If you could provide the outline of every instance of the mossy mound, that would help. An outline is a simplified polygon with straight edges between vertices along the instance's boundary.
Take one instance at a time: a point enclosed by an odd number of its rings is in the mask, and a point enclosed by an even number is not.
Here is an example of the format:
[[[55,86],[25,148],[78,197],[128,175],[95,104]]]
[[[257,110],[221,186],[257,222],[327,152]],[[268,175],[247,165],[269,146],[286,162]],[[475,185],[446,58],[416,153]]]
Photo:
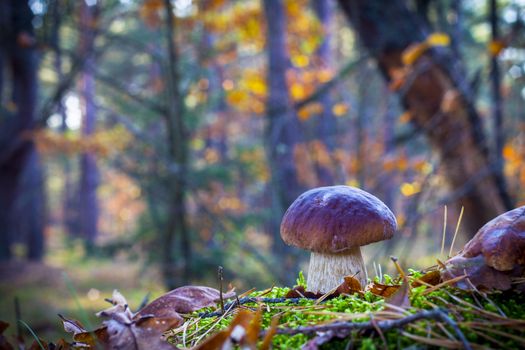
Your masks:
[[[372,292],[370,286],[367,290],[322,300],[306,298],[286,298],[290,293],[290,288],[273,288],[268,291],[251,292],[236,301],[225,304],[225,313],[216,308],[207,308],[187,316],[184,325],[167,333],[169,341],[179,348],[211,349],[219,343],[229,342],[234,349],[236,341],[249,347],[267,348],[269,340],[273,349],[302,349],[308,342],[308,349],[394,349],[411,347],[418,348],[497,348],[516,349],[525,347],[525,295],[517,292],[501,292],[486,294],[478,290],[466,291],[455,288],[447,284],[434,286],[428,285],[416,286],[422,277],[421,273],[411,271],[407,285],[411,288],[399,288],[401,278],[393,279],[384,275],[384,285],[398,287],[394,294],[386,298]],[[248,321],[239,320],[239,312],[248,315]],[[298,334],[276,334],[264,337],[269,332],[281,332]],[[384,327],[392,321],[400,326]],[[310,327],[325,327],[316,332]],[[351,325],[362,327],[356,330]],[[252,334],[251,344],[248,338]],[[276,325],[272,327],[272,319]]]

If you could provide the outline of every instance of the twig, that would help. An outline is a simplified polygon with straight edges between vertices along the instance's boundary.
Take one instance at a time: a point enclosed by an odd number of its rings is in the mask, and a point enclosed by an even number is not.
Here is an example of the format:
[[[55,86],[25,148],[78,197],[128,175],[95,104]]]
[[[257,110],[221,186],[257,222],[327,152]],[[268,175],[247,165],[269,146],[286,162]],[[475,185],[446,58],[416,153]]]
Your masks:
[[[141,310],[143,308],[148,304],[150,296],[150,292],[148,292],[143,298],[137,310]]]
[[[299,303],[301,300],[305,300],[305,298],[271,298],[249,297],[246,297],[224,304],[224,309],[229,310],[232,306],[237,307],[244,304],[251,303],[256,303],[260,302],[265,303],[280,303],[287,302],[295,304]],[[223,311],[221,310],[211,312],[203,313],[199,314],[199,317],[204,318],[219,316],[223,315]],[[308,298],[310,300],[316,300],[312,299]]]
[[[278,334],[286,334],[290,335],[301,334],[310,334],[318,332],[335,331],[344,330],[342,331],[361,330],[377,330],[378,329],[384,332],[394,329],[403,327],[411,323],[424,319],[431,319],[444,322],[452,328],[463,345],[464,349],[468,350],[472,349],[470,345],[456,323],[447,316],[446,312],[440,309],[435,309],[431,310],[424,310],[397,320],[386,320],[375,322],[371,321],[363,322],[335,322],[327,325],[309,326],[293,328],[280,328],[275,332]],[[265,331],[263,331],[261,336],[265,336]]]
[[[218,266],[218,277],[219,287],[220,297],[220,301],[221,311],[223,315],[225,311],[224,305],[223,292],[223,268],[222,266]]]

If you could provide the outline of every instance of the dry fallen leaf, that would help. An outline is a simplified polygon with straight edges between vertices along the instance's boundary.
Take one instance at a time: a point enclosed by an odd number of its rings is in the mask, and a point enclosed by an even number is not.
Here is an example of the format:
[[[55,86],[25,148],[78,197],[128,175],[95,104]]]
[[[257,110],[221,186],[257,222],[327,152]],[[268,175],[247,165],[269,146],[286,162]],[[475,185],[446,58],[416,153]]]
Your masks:
[[[363,288],[360,283],[358,279],[353,276],[345,276],[343,279],[343,283],[338,287],[336,291],[339,295],[344,294],[351,294],[358,293],[363,291]]]
[[[261,325],[261,311],[260,309],[256,312],[244,309],[240,309],[237,313],[235,317],[228,328],[217,333],[209,337],[201,344],[194,348],[196,350],[214,350],[218,349],[227,350],[234,349],[234,345],[238,344],[240,349],[245,350],[255,350]]]
[[[417,287],[424,283],[433,286],[439,284],[441,280],[441,272],[438,270],[433,270],[426,273],[415,281],[412,284],[413,287]]]
[[[122,294],[115,290],[111,299],[112,307],[97,313],[97,316],[105,318],[103,326],[93,331],[89,332],[77,321],[60,316],[67,332],[73,333],[74,340],[89,349],[99,346],[105,348],[139,350],[151,349],[162,350],[170,350],[174,347],[162,338],[162,334],[169,329],[179,326],[183,321],[180,314],[189,313],[204,307],[215,306],[220,298],[220,292],[212,288],[197,286],[187,286],[178,288],[163,295],[152,302],[135,314],[131,311],[125,298]],[[223,298],[231,298],[235,293],[224,293]]]
[[[156,299],[139,311],[136,315],[152,315],[158,317],[162,316],[166,317],[169,316],[176,317],[175,314],[186,314],[205,307],[215,306],[220,299],[220,292],[213,288],[201,286],[184,286],[171,291]],[[227,299],[232,297],[236,294],[232,292],[223,293],[223,299]]]
[[[407,309],[411,307],[409,296],[410,292],[410,284],[407,277],[403,275],[403,282],[395,292],[385,299],[385,303],[389,305],[395,306],[399,308]]]
[[[4,331],[9,327],[9,323],[2,321],[0,321],[0,350],[14,350],[14,347],[10,344],[9,344],[7,340],[3,334]]]
[[[390,297],[393,294],[399,289],[400,285],[387,285],[375,282],[374,282],[370,284],[369,285],[368,289],[369,287],[370,292],[376,295],[386,298]]]

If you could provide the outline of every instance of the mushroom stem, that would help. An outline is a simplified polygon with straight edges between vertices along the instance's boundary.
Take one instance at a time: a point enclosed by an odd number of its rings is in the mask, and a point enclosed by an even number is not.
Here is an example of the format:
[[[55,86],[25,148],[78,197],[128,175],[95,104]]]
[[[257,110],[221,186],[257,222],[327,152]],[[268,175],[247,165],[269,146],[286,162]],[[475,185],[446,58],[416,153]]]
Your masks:
[[[363,288],[366,284],[366,272],[363,260],[359,246],[335,254],[314,252],[311,253],[309,268],[307,278],[307,289],[308,291],[325,293],[340,285],[344,276],[354,276],[361,284]]]

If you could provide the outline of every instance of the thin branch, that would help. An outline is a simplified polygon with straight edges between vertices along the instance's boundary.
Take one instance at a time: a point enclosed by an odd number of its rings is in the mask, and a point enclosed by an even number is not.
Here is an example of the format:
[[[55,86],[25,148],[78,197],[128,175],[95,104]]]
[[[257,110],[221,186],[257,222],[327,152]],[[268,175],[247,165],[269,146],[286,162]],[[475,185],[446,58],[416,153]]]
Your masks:
[[[343,79],[347,75],[353,71],[353,70],[367,59],[370,58],[366,55],[361,55],[359,58],[348,62],[347,64],[340,69],[332,79],[327,82],[323,84],[315,91],[310,95],[302,100],[295,103],[293,107],[298,110],[310,103],[317,101],[325,95]]]
[[[224,304],[224,310],[228,311],[235,308],[248,303],[282,303],[287,302],[293,304],[297,304],[301,301],[310,298],[271,298],[249,297],[244,297]],[[217,310],[217,311],[202,313],[199,314],[199,317],[204,318],[214,317],[223,315],[225,313],[221,310]],[[313,297],[311,300],[315,300]]]
[[[466,350],[471,350],[471,347],[464,335],[455,322],[441,309],[434,309],[432,310],[424,310],[397,320],[370,321],[364,322],[336,322],[325,325],[309,326],[293,328],[280,328],[276,330],[276,334],[285,334],[289,335],[302,334],[310,334],[318,332],[337,331],[368,330],[376,331],[378,329],[384,332],[394,329],[402,328],[410,324],[424,319],[428,320],[430,319],[443,322],[450,326],[454,331]],[[262,331],[261,336],[265,335],[266,331]]]
[[[138,94],[133,93],[128,89],[121,84],[115,79],[109,76],[103,74],[99,72],[95,73],[95,78],[100,82],[114,90],[120,94],[124,95],[155,112],[161,115],[165,115],[167,112],[167,108],[152,101]]]

